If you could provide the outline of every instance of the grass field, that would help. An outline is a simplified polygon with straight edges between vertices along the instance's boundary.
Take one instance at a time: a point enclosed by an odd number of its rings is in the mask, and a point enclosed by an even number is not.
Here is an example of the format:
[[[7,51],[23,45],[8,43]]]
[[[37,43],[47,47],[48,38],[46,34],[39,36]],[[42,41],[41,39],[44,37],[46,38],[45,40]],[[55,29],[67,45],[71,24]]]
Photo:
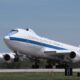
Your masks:
[[[22,73],[0,73],[0,80],[80,80],[80,77],[77,77],[77,73],[74,73],[73,76],[64,76],[64,73],[45,73],[47,72],[43,73],[26,73],[20,72]]]

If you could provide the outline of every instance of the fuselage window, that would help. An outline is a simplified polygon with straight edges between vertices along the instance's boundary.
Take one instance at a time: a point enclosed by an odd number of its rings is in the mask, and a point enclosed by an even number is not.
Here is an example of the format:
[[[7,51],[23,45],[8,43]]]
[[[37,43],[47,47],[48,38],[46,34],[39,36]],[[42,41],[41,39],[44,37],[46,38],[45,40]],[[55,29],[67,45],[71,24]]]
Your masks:
[[[11,36],[9,35],[13,35],[17,33],[19,31],[17,30],[11,30],[8,35]]]

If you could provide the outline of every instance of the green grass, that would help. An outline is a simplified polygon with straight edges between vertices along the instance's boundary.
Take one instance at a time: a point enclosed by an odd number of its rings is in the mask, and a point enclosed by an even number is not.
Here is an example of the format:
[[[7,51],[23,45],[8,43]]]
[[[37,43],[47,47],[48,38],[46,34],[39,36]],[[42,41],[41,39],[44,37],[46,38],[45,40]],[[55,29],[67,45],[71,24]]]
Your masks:
[[[21,72],[23,73],[0,73],[0,80],[80,80],[79,76],[78,78],[77,76],[77,73],[74,73],[73,76],[64,76],[64,73],[25,73]]]

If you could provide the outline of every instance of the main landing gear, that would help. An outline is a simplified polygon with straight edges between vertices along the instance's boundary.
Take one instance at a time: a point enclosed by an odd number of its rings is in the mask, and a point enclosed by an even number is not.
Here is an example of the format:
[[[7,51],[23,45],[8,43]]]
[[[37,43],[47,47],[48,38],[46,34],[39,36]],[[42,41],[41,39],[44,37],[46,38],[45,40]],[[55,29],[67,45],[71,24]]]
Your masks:
[[[40,67],[39,65],[40,61],[39,59],[35,58],[34,60],[34,64],[32,66],[33,70],[35,68],[36,69]],[[47,65],[45,65],[45,68],[49,69],[53,68],[52,61],[53,60],[47,60]]]
[[[14,62],[19,62],[19,56],[17,55],[15,55]]]
[[[34,63],[32,66],[33,69],[37,69],[41,67],[40,64],[41,60],[39,58],[35,58],[33,59]],[[45,61],[47,64],[42,65],[44,64],[41,65],[45,66],[45,68],[49,69],[53,68],[53,62],[51,59]]]
[[[32,66],[33,69],[38,69],[40,67],[39,63],[40,65],[40,60],[37,58],[34,59],[34,64]],[[47,65],[45,65],[45,68],[50,69],[54,68],[53,67],[52,60],[47,60]]]
[[[40,63],[39,59],[35,58],[34,60],[34,64],[32,66],[33,70],[35,67],[35,69],[39,68],[39,63]]]

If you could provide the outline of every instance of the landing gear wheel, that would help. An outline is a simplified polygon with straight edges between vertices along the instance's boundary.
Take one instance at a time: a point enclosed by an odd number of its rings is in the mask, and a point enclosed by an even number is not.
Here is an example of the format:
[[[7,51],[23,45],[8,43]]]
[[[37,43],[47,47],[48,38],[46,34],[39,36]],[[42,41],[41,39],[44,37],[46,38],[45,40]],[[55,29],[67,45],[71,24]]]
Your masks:
[[[52,70],[53,66],[50,64],[45,66],[47,67],[45,68],[50,69],[51,68]]]
[[[16,54],[14,60],[14,62],[19,62],[19,54],[18,56],[17,52],[15,52]]]
[[[33,70],[34,69],[38,69],[39,67],[39,65],[32,65]]]
[[[15,57],[14,60],[14,62],[19,62],[19,57]]]
[[[40,62],[38,58],[35,58],[34,60],[34,64],[32,66],[33,69],[35,69],[39,68],[39,64]]]

